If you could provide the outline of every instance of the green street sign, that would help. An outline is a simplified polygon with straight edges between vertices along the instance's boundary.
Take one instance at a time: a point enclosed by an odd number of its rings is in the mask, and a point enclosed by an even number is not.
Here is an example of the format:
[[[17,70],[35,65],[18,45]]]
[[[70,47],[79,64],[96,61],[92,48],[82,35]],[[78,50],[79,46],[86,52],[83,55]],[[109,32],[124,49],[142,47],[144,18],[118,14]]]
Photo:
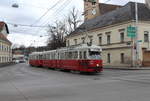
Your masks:
[[[96,0],[87,0],[90,2],[96,2]]]
[[[142,42],[142,40],[138,40],[137,42]]]
[[[135,38],[136,36],[136,27],[129,26],[128,28],[127,26],[127,36],[131,38]]]

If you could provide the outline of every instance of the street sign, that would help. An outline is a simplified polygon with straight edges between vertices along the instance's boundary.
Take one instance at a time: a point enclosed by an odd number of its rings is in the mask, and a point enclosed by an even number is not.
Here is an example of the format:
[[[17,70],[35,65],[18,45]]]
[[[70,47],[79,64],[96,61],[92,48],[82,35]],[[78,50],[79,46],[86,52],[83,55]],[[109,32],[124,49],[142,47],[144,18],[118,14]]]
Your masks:
[[[127,26],[127,36],[131,38],[135,38],[136,36],[136,27],[129,26],[128,28]]]
[[[138,40],[137,42],[142,42],[142,40]]]
[[[96,0],[87,0],[90,2],[96,2]]]

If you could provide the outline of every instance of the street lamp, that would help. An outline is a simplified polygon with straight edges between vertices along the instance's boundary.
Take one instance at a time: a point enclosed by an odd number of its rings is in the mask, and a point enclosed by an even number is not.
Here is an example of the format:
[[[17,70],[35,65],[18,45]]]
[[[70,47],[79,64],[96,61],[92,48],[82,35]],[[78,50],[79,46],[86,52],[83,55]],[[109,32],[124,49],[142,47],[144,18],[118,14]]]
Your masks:
[[[13,6],[11,7],[15,8],[19,8],[19,5],[16,3],[15,3],[11,5]]]

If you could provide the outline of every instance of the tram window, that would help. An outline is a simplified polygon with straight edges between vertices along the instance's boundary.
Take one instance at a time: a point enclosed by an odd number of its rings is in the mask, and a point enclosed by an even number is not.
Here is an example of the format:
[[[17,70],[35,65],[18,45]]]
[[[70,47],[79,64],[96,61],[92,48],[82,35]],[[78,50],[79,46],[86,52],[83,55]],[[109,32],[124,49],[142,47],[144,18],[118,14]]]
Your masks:
[[[46,55],[45,53],[44,58],[46,61]]]
[[[51,54],[51,60],[52,58],[52,61],[54,56],[52,52]]]
[[[49,59],[51,59],[51,52],[49,55]]]
[[[73,55],[72,52],[69,52],[69,56],[68,57],[69,59],[73,59]]]
[[[84,51],[83,54],[84,59],[87,59],[86,51]]]
[[[40,59],[42,60],[42,55],[40,55]]]
[[[65,57],[64,53],[61,53],[60,59],[65,59]]]
[[[76,50],[74,53],[74,59],[77,59],[78,57],[78,52]]]
[[[42,60],[44,60],[44,55],[42,55]]]
[[[79,57],[81,60],[82,58],[82,52],[80,50]]]
[[[53,57],[51,58],[55,59],[55,53],[51,53],[53,54]]]
[[[66,52],[65,55],[66,59],[68,59],[68,52]]]
[[[52,58],[52,53],[50,53],[50,61]]]
[[[51,55],[53,56],[50,58],[54,59],[54,54],[52,53]]]
[[[68,61],[70,58],[70,52],[66,52],[66,56],[65,56]]]
[[[65,56],[63,52],[61,55],[61,59],[65,59]]]
[[[50,59],[50,54],[48,54],[48,59]]]
[[[60,58],[60,54],[58,53],[57,59],[59,60]]]
[[[40,61],[41,58],[40,55],[38,55]]]
[[[48,54],[46,54],[46,61],[48,58]]]
[[[56,54],[54,52],[54,59],[56,59]]]
[[[68,59],[68,52],[65,52],[65,59]]]
[[[72,52],[72,59],[75,59],[75,52]]]
[[[92,59],[101,59],[101,57],[100,52],[96,51],[89,51],[89,58]]]
[[[62,59],[62,53],[60,53],[60,59]]]

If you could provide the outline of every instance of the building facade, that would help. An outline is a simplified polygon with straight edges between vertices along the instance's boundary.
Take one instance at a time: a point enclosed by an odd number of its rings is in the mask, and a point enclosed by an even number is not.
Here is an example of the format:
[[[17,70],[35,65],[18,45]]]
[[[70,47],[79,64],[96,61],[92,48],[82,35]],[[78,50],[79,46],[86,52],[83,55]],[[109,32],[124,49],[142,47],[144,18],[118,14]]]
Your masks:
[[[106,13],[102,15],[84,22],[83,24],[67,37],[66,45],[68,46],[77,44],[88,43],[86,42],[93,44],[101,46],[103,50],[102,54],[102,58],[104,61],[104,65],[107,66],[131,66],[136,62],[143,66],[150,66],[150,41],[149,43],[150,37],[150,10],[145,4],[139,3],[138,4],[138,8],[139,12],[138,14],[139,18],[138,27],[138,31],[139,37],[138,37],[140,48],[139,56],[139,60],[135,62],[135,57],[136,53],[134,52],[136,48],[135,43],[134,45],[135,40],[127,36],[127,27],[130,26],[135,26],[135,4],[134,2],[130,2],[124,6],[112,11]]]
[[[3,22],[0,22],[0,66],[1,64],[5,64],[11,62],[12,62],[12,52],[11,47],[12,43],[7,39],[7,36],[9,33],[7,25]]]

